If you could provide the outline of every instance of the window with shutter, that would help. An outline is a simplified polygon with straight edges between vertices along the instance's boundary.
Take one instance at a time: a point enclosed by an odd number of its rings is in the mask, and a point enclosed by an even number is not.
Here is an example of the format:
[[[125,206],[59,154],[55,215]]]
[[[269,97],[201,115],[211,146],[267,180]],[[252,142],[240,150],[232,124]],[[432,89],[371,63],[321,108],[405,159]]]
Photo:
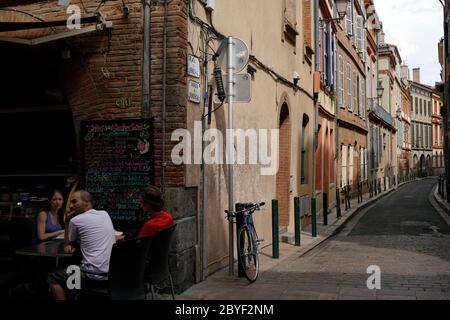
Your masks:
[[[359,15],[356,15],[356,47],[358,52],[362,52],[363,46],[362,41],[363,31],[362,33],[363,25],[363,17]]]
[[[361,115],[364,120],[365,118],[365,103],[366,99],[365,86],[365,79],[361,79]]]
[[[323,75],[324,85],[328,85],[330,69],[329,71],[330,64],[329,66],[330,55],[329,57],[330,50],[329,35],[329,30],[330,24],[328,23],[324,29],[323,36],[323,46],[322,50],[323,56]]]
[[[327,23],[327,39],[326,37],[327,44],[326,49],[326,53],[327,61],[326,59],[327,69],[327,78],[326,76],[327,82],[327,86],[331,88],[332,84],[332,71],[333,73],[332,66],[332,58],[333,60],[332,51],[333,51],[332,44],[332,39],[333,37],[332,32],[331,23]]]
[[[346,28],[347,34],[351,36],[353,33],[352,27],[353,23],[352,19],[353,17],[352,10],[352,6],[349,4],[347,7],[347,12],[345,17],[346,21]]]
[[[374,168],[378,168],[379,166],[379,136],[378,127],[374,127],[373,137],[374,141],[373,143],[374,155]]]
[[[330,77],[331,75],[330,83],[331,89],[332,91],[336,91],[336,85],[337,79],[336,81],[337,73],[337,57],[336,40],[336,36],[333,32],[331,39],[331,70]]]
[[[359,112],[358,99],[358,78],[356,72],[353,72],[353,110],[355,114],[358,114]]]
[[[348,110],[351,111],[352,111],[352,91],[351,74],[351,70],[350,63],[347,63],[347,102]]]
[[[353,161],[354,156],[353,149],[354,149],[353,145],[350,145],[349,148],[349,184],[352,185],[353,183]]]
[[[364,149],[362,148],[360,148],[360,182],[363,182],[364,180]]]
[[[363,57],[362,57],[364,62],[367,62],[367,41],[366,43],[367,38],[367,34],[365,29],[363,25],[362,38],[362,47]]]
[[[284,0],[284,38],[291,42],[293,44],[295,44],[296,40],[296,36],[300,35],[299,34],[297,30],[297,11],[296,13],[297,0]]]
[[[357,23],[357,12],[353,2],[352,0],[352,16],[353,14],[352,21],[352,34],[354,37],[352,39],[353,44],[356,46],[356,41]]]
[[[341,182],[341,186],[344,187],[347,185],[347,147],[346,145],[342,145],[341,150],[341,178],[342,178]]]
[[[339,106],[342,108],[344,108],[344,82],[345,84],[344,75],[344,64],[343,57],[341,56],[339,56],[339,97],[338,102],[339,100]]]
[[[377,128],[378,130],[379,138],[378,143],[379,141],[378,156],[378,165],[379,163],[380,165],[383,154],[383,140],[382,133],[380,129],[381,128]]]
[[[366,147],[364,150],[364,180],[367,180],[368,178],[368,150]]]

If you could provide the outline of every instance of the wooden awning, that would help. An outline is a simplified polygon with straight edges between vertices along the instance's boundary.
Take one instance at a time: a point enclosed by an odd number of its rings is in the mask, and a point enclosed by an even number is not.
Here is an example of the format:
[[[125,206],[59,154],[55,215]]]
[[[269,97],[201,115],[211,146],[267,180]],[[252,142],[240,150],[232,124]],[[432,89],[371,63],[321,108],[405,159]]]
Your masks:
[[[56,40],[84,34],[104,29],[108,25],[100,14],[92,14],[81,17],[80,21],[82,28],[71,30],[67,28],[67,21],[65,17],[47,21],[26,13],[10,9],[5,11],[0,8],[0,41],[17,43],[30,45],[34,45]]]

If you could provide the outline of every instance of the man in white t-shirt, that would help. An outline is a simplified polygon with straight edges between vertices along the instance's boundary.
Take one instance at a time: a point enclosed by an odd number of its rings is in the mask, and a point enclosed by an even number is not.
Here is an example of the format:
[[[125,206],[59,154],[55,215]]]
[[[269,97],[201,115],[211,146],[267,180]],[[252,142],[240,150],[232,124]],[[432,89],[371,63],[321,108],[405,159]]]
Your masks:
[[[109,264],[112,247],[116,240],[114,228],[108,213],[105,211],[94,210],[91,195],[86,191],[80,190],[75,192],[71,201],[69,212],[68,238],[70,244],[65,246],[65,253],[73,253],[75,250],[74,246],[78,241],[82,256],[81,270],[93,273],[107,273],[109,269]],[[63,268],[49,275],[50,288],[56,300],[66,300],[66,295],[65,289],[67,280],[70,275],[66,273],[66,268]],[[89,278],[99,280],[105,279],[104,277],[87,274]]]

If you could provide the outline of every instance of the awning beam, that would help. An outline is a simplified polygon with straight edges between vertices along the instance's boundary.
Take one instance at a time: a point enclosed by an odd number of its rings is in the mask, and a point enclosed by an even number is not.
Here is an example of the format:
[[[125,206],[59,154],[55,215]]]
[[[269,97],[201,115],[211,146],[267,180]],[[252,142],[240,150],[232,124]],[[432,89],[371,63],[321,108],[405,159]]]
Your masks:
[[[46,21],[24,22],[0,22],[0,32],[7,32],[25,30],[42,28],[46,28],[63,26],[67,25],[67,20],[57,20],[53,21]],[[100,14],[96,14],[80,18],[80,23],[83,24],[94,23],[98,23],[102,21]]]

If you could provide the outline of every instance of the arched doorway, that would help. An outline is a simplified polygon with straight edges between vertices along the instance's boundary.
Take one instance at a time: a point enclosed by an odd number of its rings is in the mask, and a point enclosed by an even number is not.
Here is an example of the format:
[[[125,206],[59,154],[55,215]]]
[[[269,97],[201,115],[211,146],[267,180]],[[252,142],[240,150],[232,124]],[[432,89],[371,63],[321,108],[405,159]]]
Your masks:
[[[424,176],[426,168],[426,164],[425,157],[423,154],[420,157],[420,161],[419,168],[420,166],[419,174],[420,176]]]
[[[279,227],[287,227],[289,223],[289,203],[290,195],[289,197],[290,181],[290,144],[291,126],[288,107],[286,103],[284,103],[281,108],[279,122],[279,168],[276,179],[276,194],[279,205]]]

